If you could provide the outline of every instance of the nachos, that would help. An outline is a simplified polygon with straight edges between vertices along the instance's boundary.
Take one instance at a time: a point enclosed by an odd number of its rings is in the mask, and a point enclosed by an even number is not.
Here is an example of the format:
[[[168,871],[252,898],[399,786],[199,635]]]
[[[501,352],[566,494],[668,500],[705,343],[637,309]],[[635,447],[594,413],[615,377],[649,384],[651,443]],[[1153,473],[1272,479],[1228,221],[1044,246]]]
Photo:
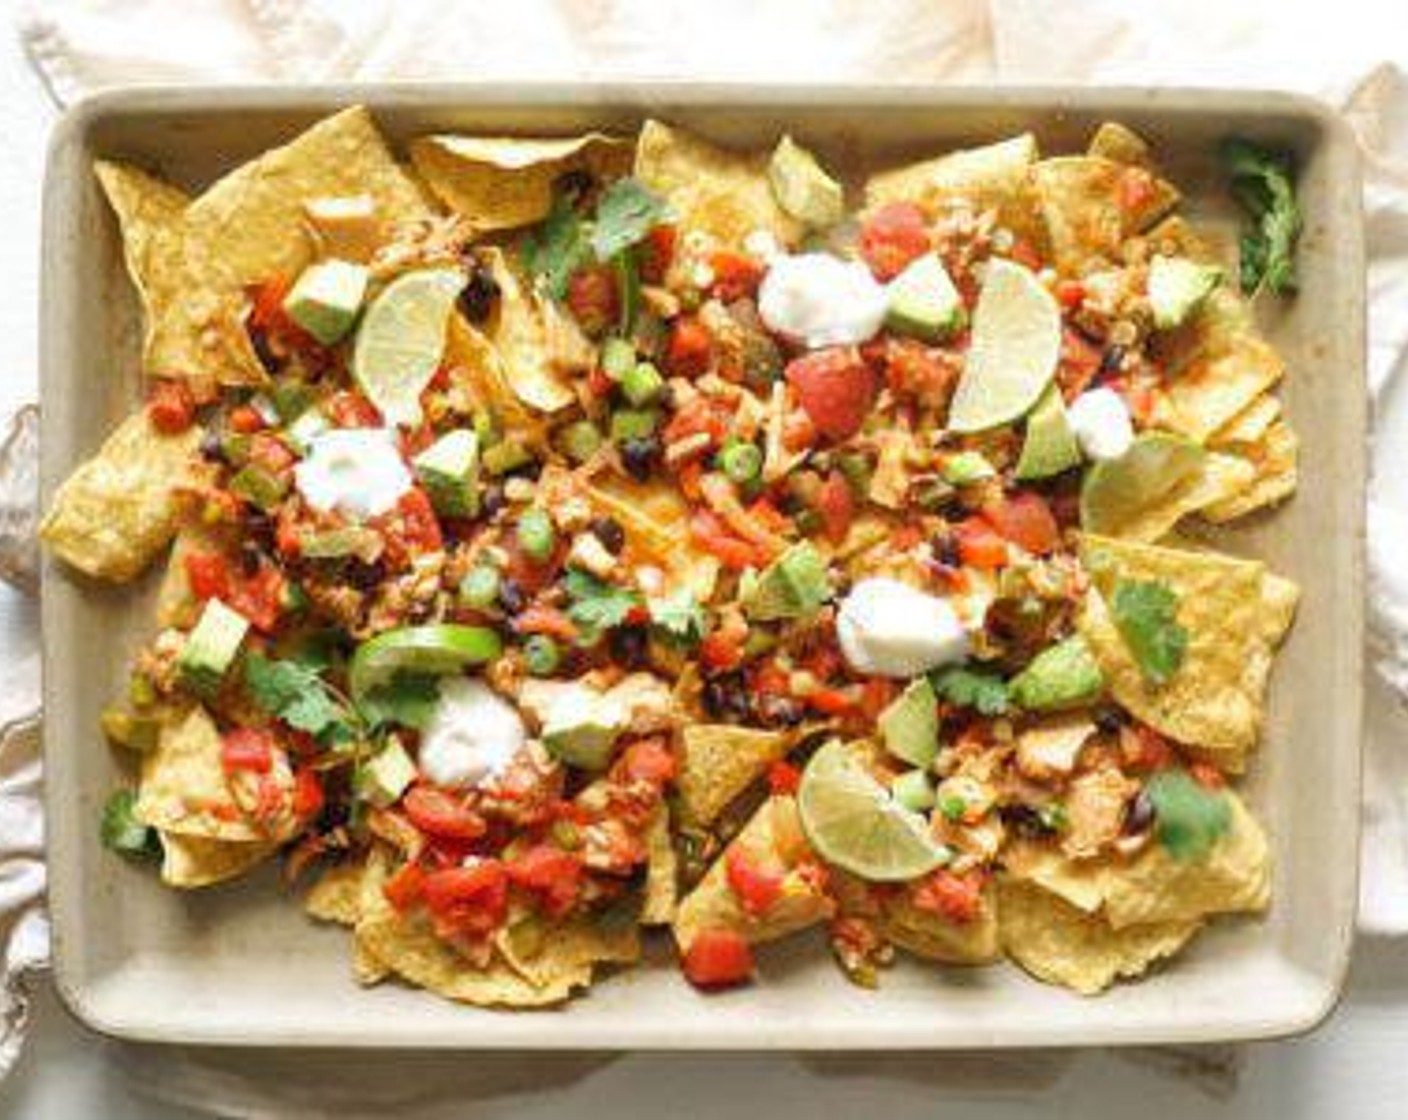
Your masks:
[[[1092,994],[1172,956],[1218,916],[1265,910],[1271,882],[1267,837],[1233,786],[1256,758],[1273,658],[1293,621],[1297,589],[1258,561],[1187,546],[1179,529],[1239,518],[1282,502],[1295,490],[1297,437],[1274,391],[1286,371],[1224,265],[1177,213],[1179,195],[1138,135],[1103,125],[1086,153],[1043,156],[1030,134],[841,182],[799,138],[747,153],[653,120],[633,136],[416,138],[401,161],[364,108],[348,108],[190,197],[132,165],[98,164],[145,315],[142,359],[151,395],[56,492],[42,526],[45,544],[84,579],[125,583],[164,563],[153,634],[135,656],[129,697],[103,714],[104,732],[133,755],[132,780],[104,807],[102,837],[112,849],[157,860],[167,886],[205,889],[277,859],[304,889],[309,919],[347,928],[358,982],[402,981],[469,1004],[534,1007],[558,1003],[640,958],[644,930],[667,928],[687,978],[702,989],[760,979],[758,946],[792,936],[825,939],[851,979],[873,985],[898,953],[969,968],[1009,958],[1036,978]]]

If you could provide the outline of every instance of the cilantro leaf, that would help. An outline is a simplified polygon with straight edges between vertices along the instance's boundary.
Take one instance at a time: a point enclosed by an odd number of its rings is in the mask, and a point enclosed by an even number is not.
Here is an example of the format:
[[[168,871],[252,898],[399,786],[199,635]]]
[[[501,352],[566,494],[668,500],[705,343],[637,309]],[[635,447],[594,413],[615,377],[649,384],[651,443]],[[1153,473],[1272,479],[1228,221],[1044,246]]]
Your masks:
[[[1231,809],[1225,792],[1205,788],[1183,770],[1171,769],[1158,772],[1146,784],[1144,791],[1155,811],[1156,838],[1176,861],[1189,862],[1204,858],[1231,826]]]
[[[1182,665],[1187,649],[1188,631],[1176,621],[1178,598],[1168,585],[1159,581],[1121,581],[1115,586],[1111,602],[1111,611],[1116,627],[1146,680],[1158,686],[1167,683]]]
[[[359,703],[359,713],[371,727],[394,724],[422,730],[427,726],[440,699],[439,680],[436,676],[400,672],[394,675],[390,681],[371,688]]]
[[[1251,295],[1264,287],[1281,296],[1296,291],[1295,252],[1302,222],[1294,191],[1294,164],[1289,153],[1265,148],[1244,139],[1230,139],[1222,145],[1223,161],[1229,175],[1232,194],[1251,220],[1252,225],[1241,236],[1240,275],[1242,290]]]
[[[565,297],[571,275],[590,260],[590,248],[585,227],[568,199],[559,195],[551,210],[536,231],[525,239],[522,250],[523,262],[528,271],[538,277],[543,288],[558,300]]]
[[[936,694],[954,705],[976,709],[981,715],[996,716],[1006,713],[1011,705],[1011,698],[1007,683],[995,673],[963,666],[953,666],[931,673],[930,680]]]
[[[587,644],[593,643],[603,630],[620,625],[631,611],[640,604],[640,598],[634,590],[609,583],[578,569],[570,569],[564,579],[565,589],[573,601],[567,611],[568,616],[579,628]]]
[[[296,729],[318,736],[330,733],[353,718],[347,708],[332,692],[312,665],[293,660],[272,660],[259,653],[251,653],[244,661],[245,684],[254,703],[266,712],[279,718]]]
[[[682,588],[670,595],[647,600],[652,623],[663,632],[668,639],[679,644],[693,645],[702,639],[706,623],[704,611],[688,588]]]
[[[643,240],[652,228],[663,219],[666,209],[665,201],[634,178],[627,177],[612,183],[603,194],[598,204],[595,225],[591,234],[591,245],[599,261],[607,262],[623,250]]]
[[[114,792],[108,799],[103,808],[100,821],[100,836],[102,844],[110,850],[133,855],[157,854],[155,831],[135,817],[136,792],[129,789],[121,789]]]

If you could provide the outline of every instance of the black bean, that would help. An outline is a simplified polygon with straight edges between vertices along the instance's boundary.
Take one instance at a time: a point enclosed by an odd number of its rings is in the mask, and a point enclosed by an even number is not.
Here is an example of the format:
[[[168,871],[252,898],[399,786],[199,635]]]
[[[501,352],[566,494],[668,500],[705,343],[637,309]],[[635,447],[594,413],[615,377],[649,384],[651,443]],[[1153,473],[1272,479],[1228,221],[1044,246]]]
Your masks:
[[[648,634],[645,626],[621,626],[611,631],[608,638],[608,648],[613,661],[624,668],[631,669],[641,668],[645,665],[648,645]]]
[[[648,480],[661,454],[661,446],[658,437],[653,435],[645,438],[634,438],[623,441],[620,450],[622,463],[628,473],[635,479],[643,482]]]
[[[1146,791],[1142,789],[1127,808],[1123,825],[1123,832],[1127,835],[1136,835],[1144,832],[1153,825],[1156,815],[1154,806]]]
[[[344,569],[344,576],[348,584],[361,591],[371,591],[376,589],[384,578],[383,566],[378,562],[368,562],[358,557],[350,557]]]
[[[263,561],[261,551],[257,543],[252,540],[247,539],[241,543],[240,558],[241,569],[244,576],[251,578],[258,574],[262,566]]]
[[[715,719],[723,719],[730,716],[741,717],[748,715],[749,705],[748,688],[743,674],[735,671],[721,674],[711,678],[704,685],[702,699],[706,711]]]
[[[790,727],[801,723],[805,714],[803,706],[795,700],[785,697],[769,694],[758,696],[753,706],[755,717],[766,727]]]
[[[554,184],[554,192],[574,207],[582,203],[595,186],[596,180],[590,172],[580,168],[569,171],[558,177]]]
[[[263,329],[254,327],[247,330],[253,349],[262,367],[269,373],[276,373],[282,370],[285,364],[285,359],[272,350],[266,333]]]
[[[472,323],[482,323],[489,318],[500,295],[500,286],[487,267],[480,262],[476,261],[470,265],[468,282],[458,298],[458,305],[465,318]]]
[[[622,550],[625,544],[625,533],[620,523],[610,516],[595,517],[590,523],[589,529],[607,551],[613,555],[618,555]]]
[[[1104,351],[1097,372],[1097,378],[1102,378],[1114,375],[1119,372],[1126,354],[1126,348],[1122,345],[1117,343],[1111,345]]]
[[[503,507],[505,503],[505,496],[503,484],[495,482],[490,484],[486,487],[482,496],[481,507],[484,516],[491,517],[498,513]]]
[[[511,614],[516,614],[522,611],[527,603],[526,595],[516,581],[510,578],[505,578],[501,580],[499,591],[499,601],[504,610]]]
[[[1016,833],[1032,838],[1038,838],[1050,832],[1035,809],[1025,804],[1002,805],[999,810],[999,815],[1004,824]]]
[[[947,530],[934,536],[930,542],[930,550],[935,560],[940,564],[948,568],[958,568],[960,560],[957,538],[953,532]]]
[[[1095,710],[1093,717],[1095,724],[1100,731],[1107,734],[1118,732],[1125,722],[1125,717],[1117,708],[1102,706]]]
[[[213,462],[223,462],[225,458],[222,438],[218,431],[208,430],[202,435],[199,447],[202,457]]]

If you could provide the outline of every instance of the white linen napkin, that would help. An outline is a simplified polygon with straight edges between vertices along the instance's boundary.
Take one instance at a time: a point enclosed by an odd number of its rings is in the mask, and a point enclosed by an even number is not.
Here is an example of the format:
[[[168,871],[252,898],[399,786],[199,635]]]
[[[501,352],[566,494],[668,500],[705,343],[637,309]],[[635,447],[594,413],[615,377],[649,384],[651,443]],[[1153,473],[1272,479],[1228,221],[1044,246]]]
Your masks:
[[[1370,368],[1378,421],[1370,531],[1375,657],[1384,683],[1399,697],[1408,696],[1408,574],[1395,563],[1408,536],[1408,477],[1397,479],[1385,456],[1408,451],[1408,418],[1395,414],[1408,344],[1408,85],[1396,6],[1373,0],[1341,0],[1328,34],[1322,4],[1266,0],[1063,0],[689,0],[364,0],[52,0],[23,7],[18,26],[26,49],[58,100],[65,103],[100,88],[145,82],[443,78],[679,78],[762,81],[1076,81],[1147,85],[1159,82],[1297,88],[1345,109],[1365,146],[1370,250]],[[1393,740],[1408,728],[1399,704],[1374,697],[1360,925],[1370,932],[1408,933],[1408,757]],[[44,960],[44,933],[37,909],[43,871],[38,850],[38,768],[33,735],[7,735],[0,751],[0,937],[11,931],[4,990],[14,991],[15,964],[32,965]],[[0,1078],[13,1054],[21,1002],[0,993]],[[37,691],[0,683],[0,713],[7,700],[37,717]],[[1226,1089],[1228,1065],[1214,1061],[1192,1067],[1205,1083]]]

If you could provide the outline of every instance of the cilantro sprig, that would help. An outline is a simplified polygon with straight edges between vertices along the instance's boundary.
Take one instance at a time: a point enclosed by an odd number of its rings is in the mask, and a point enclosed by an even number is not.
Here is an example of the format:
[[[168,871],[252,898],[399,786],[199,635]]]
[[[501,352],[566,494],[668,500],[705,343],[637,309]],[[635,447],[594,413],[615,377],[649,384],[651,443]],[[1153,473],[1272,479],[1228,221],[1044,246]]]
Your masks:
[[[689,588],[681,588],[670,595],[649,599],[647,604],[651,621],[665,640],[678,645],[693,645],[702,640],[707,623],[704,611]]]
[[[1189,633],[1177,620],[1178,597],[1168,585],[1160,581],[1135,581],[1121,580],[1115,585],[1111,601],[1111,611],[1116,627],[1145,679],[1156,685],[1166,684],[1177,673],[1186,655]]]
[[[1181,769],[1169,769],[1155,774],[1146,784],[1144,792],[1155,810],[1155,837],[1176,861],[1193,862],[1204,858],[1231,827],[1231,808],[1226,792],[1206,788]]]
[[[959,707],[971,708],[985,716],[1001,716],[1009,710],[1012,702],[1009,688],[1006,681],[996,673],[967,666],[953,666],[936,671],[930,675],[930,682],[938,696]]]
[[[398,673],[355,703],[324,678],[324,664],[299,658],[271,659],[256,651],[244,659],[244,680],[251,699],[261,710],[328,744],[361,740],[386,727],[398,725],[421,729],[427,724],[439,697],[437,678],[422,674]]]
[[[535,232],[528,235],[522,249],[523,262],[528,271],[537,276],[542,287],[555,298],[564,299],[572,274],[591,261],[591,247],[586,227],[567,198],[558,195],[549,214]]]
[[[584,644],[594,644],[604,631],[621,625],[632,610],[641,604],[641,597],[633,590],[610,583],[578,569],[570,569],[564,578],[564,587],[572,601],[566,613],[579,630]]]
[[[1277,295],[1291,294],[1296,290],[1295,249],[1303,225],[1294,189],[1295,169],[1290,153],[1267,148],[1247,140],[1235,138],[1226,141],[1222,147],[1222,158],[1230,178],[1231,191],[1251,222],[1240,238],[1240,278],[1243,292],[1253,295],[1263,287]]]

